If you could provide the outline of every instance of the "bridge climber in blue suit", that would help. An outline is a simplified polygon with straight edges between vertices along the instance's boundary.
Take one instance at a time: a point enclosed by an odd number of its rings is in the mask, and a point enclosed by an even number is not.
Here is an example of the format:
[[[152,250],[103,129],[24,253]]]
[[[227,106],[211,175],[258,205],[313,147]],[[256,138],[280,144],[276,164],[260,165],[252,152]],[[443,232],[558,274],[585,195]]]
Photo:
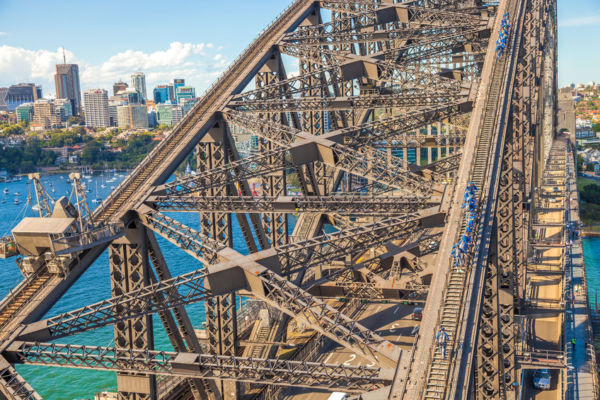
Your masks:
[[[496,51],[497,59],[501,58],[508,43],[509,31],[511,26],[508,21],[509,15],[508,12],[503,15],[503,19],[501,21],[501,28],[499,33],[499,37],[496,43]]]

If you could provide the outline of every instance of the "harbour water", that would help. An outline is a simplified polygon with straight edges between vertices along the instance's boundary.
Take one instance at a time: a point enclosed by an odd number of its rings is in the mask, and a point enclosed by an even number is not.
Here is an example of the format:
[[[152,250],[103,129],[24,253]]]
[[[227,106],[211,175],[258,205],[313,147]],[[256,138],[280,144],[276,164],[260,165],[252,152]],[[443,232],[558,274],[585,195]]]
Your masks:
[[[594,303],[597,303],[600,307],[600,237],[590,237],[588,238],[583,238],[583,246],[586,271],[586,276],[588,287],[588,295],[591,307],[594,307]]]
[[[116,390],[116,375],[111,372],[103,372],[75,369],[19,365],[17,369],[45,400],[93,399],[94,393],[104,390]],[[46,317],[78,308],[110,297],[110,286],[107,250],[83,275],[49,312]],[[0,183],[0,201],[5,200],[0,205],[0,234],[6,235],[23,216],[40,216],[30,208],[36,203],[32,185],[24,177],[20,182]],[[199,262],[178,249],[167,241],[159,237],[159,241],[166,260],[174,276],[200,268]],[[88,203],[91,209],[97,206],[91,201],[98,197],[105,198],[110,192],[124,177],[125,173],[95,174],[85,181],[90,190]],[[113,346],[113,331],[111,326],[56,341],[60,343],[66,343],[105,346]],[[11,288],[15,287],[23,278],[15,262],[15,258],[10,259],[0,259],[0,297],[6,296]],[[71,185],[66,182],[67,175],[42,176],[42,183],[54,200],[63,195],[69,196]],[[172,350],[171,346],[158,318],[154,318],[155,348],[162,350]],[[194,327],[200,328],[204,319],[203,303],[187,306]],[[197,214],[187,213],[172,213],[171,216],[193,228],[199,229],[199,219]],[[237,221],[234,220],[234,248],[242,253],[246,250]],[[27,193],[31,193],[32,203],[27,204]],[[21,200],[15,205],[14,198]],[[8,193],[4,194],[4,189],[8,189]]]

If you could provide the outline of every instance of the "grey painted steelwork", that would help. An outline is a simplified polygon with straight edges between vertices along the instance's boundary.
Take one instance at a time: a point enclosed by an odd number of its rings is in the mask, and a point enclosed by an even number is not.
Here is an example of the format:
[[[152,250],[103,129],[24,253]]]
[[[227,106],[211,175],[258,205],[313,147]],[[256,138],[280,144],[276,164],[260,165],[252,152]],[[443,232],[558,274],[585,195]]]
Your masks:
[[[554,47],[556,9],[554,0],[502,0],[498,6],[474,0],[419,0],[411,2],[364,0],[296,0],[252,43],[190,111],[94,212],[89,226],[119,226],[103,240],[76,246],[65,242],[63,274],[54,274],[52,261],[39,260],[41,267],[0,304],[0,390],[6,398],[40,398],[12,366],[12,362],[117,371],[119,399],[155,399],[176,392],[193,399],[266,399],[294,395],[294,388],[336,390],[380,398],[443,398],[468,396],[510,399],[520,369],[533,365],[513,348],[518,334],[515,322],[523,300],[529,229],[535,229],[527,208],[528,197],[540,179],[548,138],[536,134],[543,118],[547,132],[552,96],[544,96],[554,81],[555,50],[542,58],[544,47]],[[412,349],[393,344],[381,326],[358,323],[358,304],[406,297],[426,306]],[[42,320],[44,315],[108,245],[112,298]],[[463,213],[456,200],[467,181],[476,181],[481,190],[481,233],[466,260],[479,264],[476,274],[449,268],[450,253]],[[117,348],[39,343],[70,336],[112,324]],[[200,262],[193,272],[172,277],[154,234],[161,236]],[[511,11],[513,49],[497,62],[492,51],[503,10]],[[336,353],[335,343],[371,367],[320,362],[322,352]],[[157,314],[175,352],[153,351],[152,316]],[[452,362],[441,360],[432,341],[439,326],[449,327]],[[206,312],[205,330],[196,330],[184,306],[204,301]],[[300,325],[312,331],[287,360],[277,359],[278,351],[290,347]],[[200,228],[195,229],[162,212],[198,212]],[[257,139],[248,157],[241,157],[236,142],[242,134]],[[179,166],[195,156],[196,174],[171,178]],[[234,218],[244,237],[244,254],[233,249]],[[254,315],[239,306],[238,296],[252,296]],[[289,235],[290,214],[300,215],[293,233]],[[426,271],[418,266],[422,256],[434,267]],[[290,182],[296,182],[301,194],[290,196]],[[332,223],[339,231],[324,233],[324,223]],[[285,71],[291,56],[299,71]],[[156,375],[164,375],[168,385],[156,385]],[[401,319],[387,311],[382,316],[397,322]],[[241,357],[255,350],[264,357]],[[461,389],[450,383],[455,376]]]

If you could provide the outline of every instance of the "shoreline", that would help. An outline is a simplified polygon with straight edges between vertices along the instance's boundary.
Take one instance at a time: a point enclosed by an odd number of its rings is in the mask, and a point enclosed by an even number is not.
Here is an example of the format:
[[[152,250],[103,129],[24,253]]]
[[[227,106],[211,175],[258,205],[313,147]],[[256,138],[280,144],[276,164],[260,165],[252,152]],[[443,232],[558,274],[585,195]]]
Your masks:
[[[132,169],[115,169],[111,168],[103,169],[94,169],[88,166],[82,166],[82,167],[70,169],[62,170],[64,169],[57,169],[34,171],[35,173],[39,173],[43,175],[55,175],[66,174],[74,172],[79,172],[83,170],[88,170],[92,169],[93,173],[110,171],[109,172],[115,171],[116,172],[126,172],[128,173],[132,171]],[[20,173],[12,175],[12,177],[19,177],[26,178],[29,174],[34,172],[27,173]],[[1,180],[0,183],[4,183]]]

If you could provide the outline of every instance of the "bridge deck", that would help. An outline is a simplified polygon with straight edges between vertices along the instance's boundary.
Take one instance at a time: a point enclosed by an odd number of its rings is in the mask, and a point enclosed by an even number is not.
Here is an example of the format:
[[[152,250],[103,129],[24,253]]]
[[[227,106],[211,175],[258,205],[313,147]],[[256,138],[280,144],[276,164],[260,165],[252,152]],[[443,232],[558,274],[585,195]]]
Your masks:
[[[553,363],[549,361],[537,367],[551,368],[551,389],[539,391],[533,387],[533,369],[523,369],[524,398],[533,399],[561,399],[563,391],[562,348],[564,297],[563,299],[564,283],[563,275],[564,267],[564,251],[559,248],[534,250],[537,254],[536,258],[529,263],[527,272],[528,282],[526,290],[526,303],[531,307],[525,328],[527,332],[526,349],[521,350],[528,354],[549,351],[560,356],[556,359],[557,368],[552,369]],[[564,141],[555,140],[546,167],[540,192],[556,201],[551,201],[543,208],[535,209],[533,217],[534,227],[538,233],[532,248],[536,249],[537,242],[545,243],[552,240],[564,247],[564,224],[565,216],[561,200],[564,196],[565,184],[565,159],[566,147]]]
[[[567,400],[589,400],[598,398],[598,384],[595,380],[595,370],[594,350],[591,344],[591,323],[589,313],[582,242],[580,236],[572,236],[567,239],[573,245],[568,247],[567,277],[570,277],[570,293],[571,297],[567,303],[568,320],[566,322],[566,330],[565,334],[568,364],[574,368],[567,371]],[[577,210],[578,196],[576,181],[576,168],[572,154],[569,150],[568,154],[567,173],[568,182],[567,193],[567,222],[578,226],[580,222]],[[573,337],[577,340],[574,351],[570,342]]]

